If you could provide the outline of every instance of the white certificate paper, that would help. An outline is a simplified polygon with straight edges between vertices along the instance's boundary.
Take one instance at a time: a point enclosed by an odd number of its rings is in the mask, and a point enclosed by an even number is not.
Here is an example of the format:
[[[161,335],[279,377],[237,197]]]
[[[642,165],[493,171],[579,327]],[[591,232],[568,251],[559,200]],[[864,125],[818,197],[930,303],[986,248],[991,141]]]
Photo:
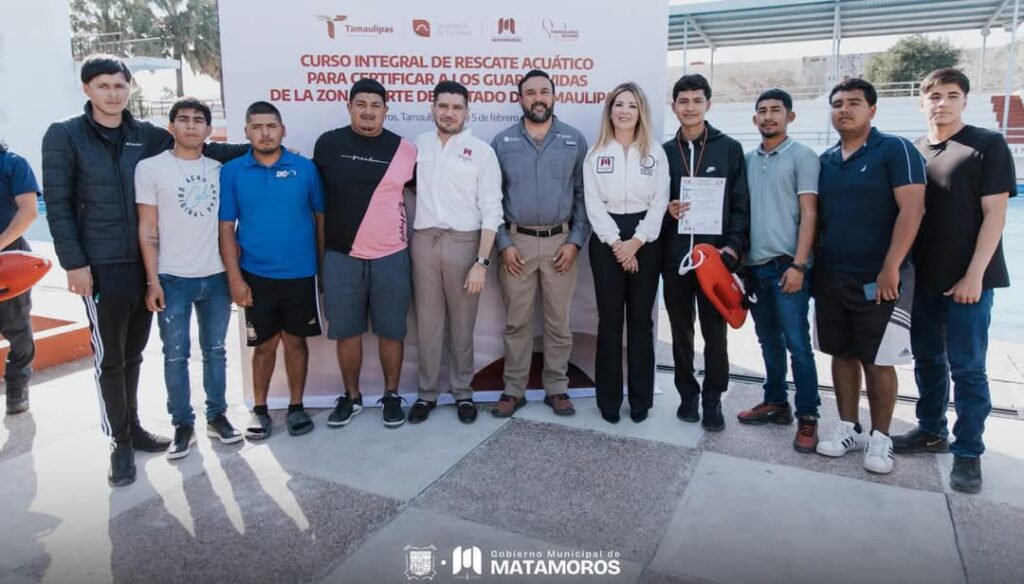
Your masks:
[[[724,199],[726,179],[709,177],[681,177],[680,200],[690,202],[690,208],[680,219],[678,223],[678,234],[707,235],[721,235]]]

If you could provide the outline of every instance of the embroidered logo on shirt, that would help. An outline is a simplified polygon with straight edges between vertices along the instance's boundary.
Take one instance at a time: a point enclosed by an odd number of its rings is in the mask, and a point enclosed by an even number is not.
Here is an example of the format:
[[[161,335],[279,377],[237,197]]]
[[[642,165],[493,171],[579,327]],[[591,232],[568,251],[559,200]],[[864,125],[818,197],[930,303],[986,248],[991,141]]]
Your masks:
[[[129,142],[127,141],[123,143],[125,146],[136,147],[140,147],[144,145],[142,143],[134,142]]]
[[[708,166],[705,172],[708,173],[709,173],[713,172],[717,170],[715,166]]]
[[[607,156],[598,157],[595,171],[599,174],[612,173],[614,172],[614,157]]]
[[[465,146],[460,156],[464,159],[468,160],[472,160],[472,150]]]
[[[867,165],[865,164],[859,172],[863,173],[864,172],[867,170]]]
[[[277,170],[275,177],[278,178],[287,178],[297,176],[297,171],[293,170]]]
[[[640,160],[641,174],[646,175],[653,175],[656,164],[656,160],[653,156],[649,155]]]

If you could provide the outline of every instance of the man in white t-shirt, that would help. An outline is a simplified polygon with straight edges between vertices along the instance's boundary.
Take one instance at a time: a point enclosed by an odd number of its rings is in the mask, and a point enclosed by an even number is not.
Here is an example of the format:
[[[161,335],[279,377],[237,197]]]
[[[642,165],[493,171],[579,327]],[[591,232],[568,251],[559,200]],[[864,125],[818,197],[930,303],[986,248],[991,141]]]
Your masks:
[[[203,363],[203,381],[206,397],[207,434],[225,444],[239,442],[243,438],[226,418],[226,362],[225,341],[230,315],[231,297],[218,245],[219,177],[221,164],[202,155],[203,145],[211,132],[211,110],[198,99],[185,97],[172,104],[168,129],[175,139],[174,149],[142,161],[137,165],[135,179],[141,249],[147,277],[146,305],[148,309],[158,313],[158,324],[163,345],[165,382],[168,394],[168,408],[175,430],[174,438],[166,453],[169,460],[184,457],[195,442],[194,423],[188,368],[190,353],[190,323],[193,306],[196,312]]]
[[[494,150],[465,127],[469,109],[467,88],[453,81],[443,81],[435,87],[431,109],[437,130],[416,137],[417,160],[416,173],[417,203],[411,247],[414,298],[419,352],[419,395],[409,412],[409,423],[425,421],[439,398],[438,381],[446,328],[450,334],[449,378],[459,420],[467,424],[475,421],[477,413],[470,387],[474,372],[474,352],[473,337],[480,292],[484,287],[497,230],[503,219],[500,168]]]

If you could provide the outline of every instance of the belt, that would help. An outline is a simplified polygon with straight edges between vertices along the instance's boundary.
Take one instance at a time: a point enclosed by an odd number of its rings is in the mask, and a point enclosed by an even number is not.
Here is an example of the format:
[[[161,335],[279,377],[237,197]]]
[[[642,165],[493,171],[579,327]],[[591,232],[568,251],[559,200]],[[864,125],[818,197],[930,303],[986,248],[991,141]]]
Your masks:
[[[549,228],[533,229],[509,223],[505,225],[514,233],[543,238],[554,236],[564,233],[568,228],[565,223]]]

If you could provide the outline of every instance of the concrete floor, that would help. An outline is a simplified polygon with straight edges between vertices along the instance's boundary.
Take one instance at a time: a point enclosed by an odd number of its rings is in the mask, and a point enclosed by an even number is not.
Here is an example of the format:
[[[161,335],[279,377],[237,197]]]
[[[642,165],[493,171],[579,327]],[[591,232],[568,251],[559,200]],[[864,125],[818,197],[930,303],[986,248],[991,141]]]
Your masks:
[[[264,443],[223,446],[200,435],[198,448],[185,459],[171,463],[161,455],[139,454],[139,480],[115,491],[106,485],[108,446],[101,434],[91,361],[83,360],[38,373],[32,389],[32,411],[0,420],[0,583],[64,582],[351,582],[396,583],[412,581],[407,560],[429,551],[434,582],[775,582],[1020,582],[1024,564],[1024,424],[1019,417],[991,417],[986,430],[985,490],[974,497],[948,491],[949,455],[900,456],[891,476],[869,475],[858,452],[840,460],[797,454],[790,445],[796,426],[749,427],[736,424],[734,413],[759,401],[759,387],[734,382],[724,401],[727,430],[712,436],[674,418],[678,401],[669,375],[658,374],[660,390],[649,419],[637,425],[626,416],[615,426],[601,420],[592,399],[576,399],[577,416],[560,418],[536,400],[507,421],[483,413],[474,425],[459,424],[451,407],[438,407],[426,423],[387,430],[380,422],[380,409],[368,408],[345,429],[328,429],[325,410],[314,411],[315,432],[294,439],[281,430]],[[538,553],[588,555],[618,562],[615,575],[491,575],[501,556]],[[146,427],[169,435],[159,342],[155,327],[143,368],[140,411]],[[241,426],[249,417],[241,403],[241,373],[237,346],[229,346],[229,417]],[[735,371],[755,371],[759,357],[746,328],[729,334]],[[1005,406],[1019,406],[1022,384],[1013,358],[996,371],[1010,389],[999,398]],[[455,547],[481,549],[481,575],[470,569],[453,575]],[[826,391],[822,398],[822,431],[827,433],[836,420],[834,400]],[[894,431],[914,424],[912,405],[898,405]],[[193,388],[201,387],[200,363],[192,358]],[[40,297],[62,295],[55,284],[40,291]],[[989,361],[1022,351],[1014,346]],[[201,388],[192,400],[201,408]]]

